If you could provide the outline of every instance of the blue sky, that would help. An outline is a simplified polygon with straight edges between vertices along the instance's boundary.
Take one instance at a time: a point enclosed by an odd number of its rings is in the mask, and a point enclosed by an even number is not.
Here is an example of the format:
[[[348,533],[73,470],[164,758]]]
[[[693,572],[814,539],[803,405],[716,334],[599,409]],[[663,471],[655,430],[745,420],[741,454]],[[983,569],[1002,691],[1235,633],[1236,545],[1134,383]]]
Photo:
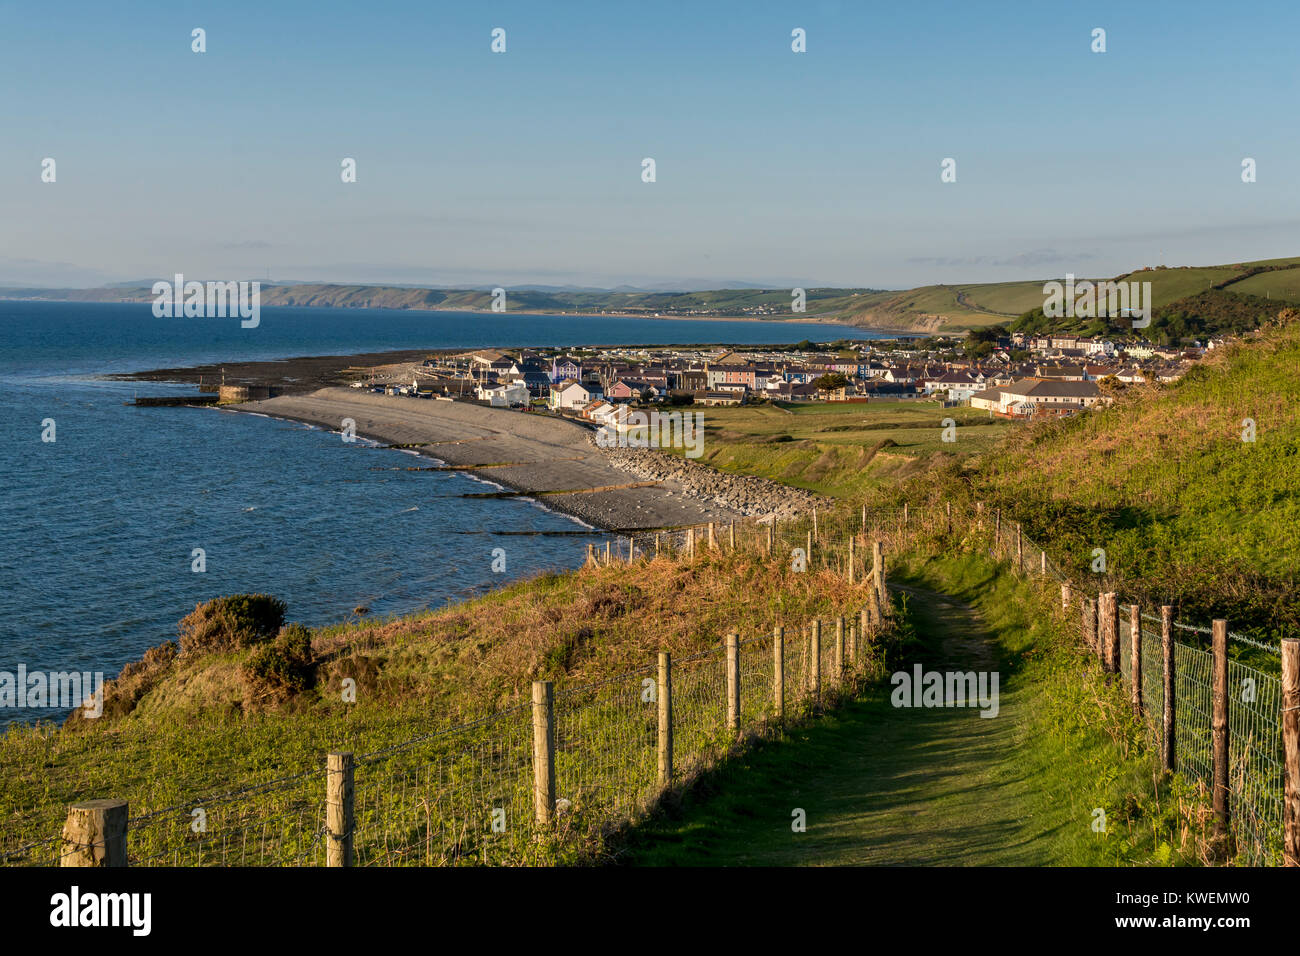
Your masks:
[[[1008,2],[652,3],[58,3],[0,5],[0,283],[76,285],[163,275],[442,284],[711,285],[729,281],[898,288],[927,283],[1113,274],[1146,264],[1202,264],[1300,254],[1300,157],[1294,41],[1300,21],[1295,4]],[[507,53],[489,51],[491,28],[507,30]],[[357,159],[358,182],[340,182],[342,158]],[[957,159],[957,182],[940,183],[940,161]],[[207,53],[190,52],[192,28],[207,30]],[[40,182],[42,158],[57,160],[57,183]],[[1242,158],[1257,160],[1258,182],[1241,183]],[[1090,52],[1092,28],[1106,29],[1107,53]],[[790,51],[792,28],[807,30],[807,53]],[[641,158],[656,159],[657,182],[641,182]]]

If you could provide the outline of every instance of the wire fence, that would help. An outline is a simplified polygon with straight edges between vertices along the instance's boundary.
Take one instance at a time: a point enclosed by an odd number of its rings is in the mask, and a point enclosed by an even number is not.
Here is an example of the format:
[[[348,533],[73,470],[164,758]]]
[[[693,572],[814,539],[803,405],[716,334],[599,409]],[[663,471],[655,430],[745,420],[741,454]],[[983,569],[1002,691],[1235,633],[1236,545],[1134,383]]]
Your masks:
[[[559,688],[548,716],[552,741],[554,806],[544,808],[552,826],[539,840],[537,705],[524,705],[356,758],[349,833],[329,832],[325,766],[131,818],[127,824],[130,865],[202,866],[325,865],[336,842],[346,839],[356,865],[496,865],[553,860],[558,837],[579,849],[644,815],[672,788],[719,764],[743,739],[835,706],[881,666],[879,635],[889,633],[887,601],[868,634],[862,625],[868,609],[844,605],[832,619],[776,621],[768,631],[737,639],[733,672],[725,644],[671,662],[671,780],[662,775],[658,667],[651,666],[603,682]],[[591,562],[634,562],[660,557],[689,562],[712,550],[742,549],[809,571],[828,571],[863,585],[877,556],[936,547],[969,547],[1086,596],[1095,582],[1081,580],[994,510],[906,507],[868,512],[816,512],[795,518],[639,533],[590,550]],[[1280,681],[1240,661],[1228,661],[1231,825],[1242,863],[1274,866],[1282,859],[1283,767]],[[1212,655],[1198,646],[1173,640],[1177,770],[1208,789],[1212,787]],[[1163,734],[1163,634],[1139,624],[1143,724],[1153,745]],[[0,864],[57,866],[71,851],[63,834],[22,841],[0,838]],[[1132,626],[1120,620],[1118,668],[1126,687],[1132,684]],[[728,720],[733,680],[740,700],[734,723]],[[1176,622],[1178,635],[1209,630]]]
[[[548,829],[539,834],[537,706],[531,703],[369,753],[356,754],[350,767],[346,832],[330,831],[330,774],[323,762],[307,771],[132,817],[126,821],[127,863],[142,866],[329,866],[332,848],[347,843],[351,864],[366,866],[437,865],[503,865],[561,860],[562,854],[600,846],[600,837],[642,818],[671,788],[683,786],[727,757],[748,738],[770,734],[784,724],[806,720],[842,701],[872,668],[868,654],[879,652],[889,619],[882,615],[862,634],[862,608],[844,605],[833,618],[779,621],[762,634],[736,635],[733,666],[725,643],[671,662],[671,779],[663,779],[657,664],[596,683],[557,687],[548,711],[554,796]],[[854,540],[855,567],[863,564],[862,531],[809,520],[779,523],[775,530],[754,524],[664,532],[629,538],[619,560],[645,560],[655,554],[689,562],[707,549],[745,548],[784,559],[802,544],[807,570],[848,571],[847,541]],[[23,843],[0,838],[0,862],[10,865],[58,865],[81,847],[65,833]],[[739,698],[734,720],[728,719],[732,683]]]
[[[1275,867],[1283,862],[1284,773],[1285,759],[1282,737],[1281,683],[1278,677],[1238,660],[1227,658],[1228,787],[1229,823],[1240,864]],[[1211,636],[1212,628],[1171,620],[1174,703],[1174,767],[1209,794],[1214,787],[1213,734],[1213,652],[1176,638],[1180,635]],[[1094,601],[1112,585],[1108,579],[1088,580],[1072,572],[1050,555],[1047,548],[1023,534],[1017,525],[1002,522],[996,511],[982,509],[959,516],[959,525],[993,535],[983,543],[991,557],[1011,562],[1019,572],[1041,575],[1069,588],[1066,593]],[[1165,704],[1162,618],[1139,611],[1139,656],[1143,726],[1153,748],[1162,742]],[[1132,605],[1119,603],[1119,649],[1117,667],[1125,686],[1132,689]],[[1227,642],[1280,656],[1280,648],[1227,629]],[[1090,637],[1080,623],[1080,639],[1087,644]]]

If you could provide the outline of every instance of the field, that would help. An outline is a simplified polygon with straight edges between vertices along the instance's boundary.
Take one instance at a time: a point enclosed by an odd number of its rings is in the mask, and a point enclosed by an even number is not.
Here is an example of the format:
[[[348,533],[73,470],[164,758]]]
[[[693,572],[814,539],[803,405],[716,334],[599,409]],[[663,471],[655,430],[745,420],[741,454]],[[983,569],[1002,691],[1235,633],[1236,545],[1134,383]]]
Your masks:
[[[768,404],[704,410],[704,454],[700,461],[720,471],[756,475],[833,497],[863,497],[869,491],[922,472],[931,466],[966,459],[989,450],[1014,424],[966,407],[942,408],[938,401],[871,402],[865,404],[849,403]],[[950,418],[956,423],[955,442],[943,442],[943,420]]]
[[[1300,303],[1300,268],[1262,273],[1232,284],[1228,287],[1228,291],[1270,298],[1285,302]]]
[[[968,305],[1007,317],[1014,317],[1042,305],[1044,297],[1042,289],[1044,281],[1013,282],[963,286],[958,287],[965,301]]]

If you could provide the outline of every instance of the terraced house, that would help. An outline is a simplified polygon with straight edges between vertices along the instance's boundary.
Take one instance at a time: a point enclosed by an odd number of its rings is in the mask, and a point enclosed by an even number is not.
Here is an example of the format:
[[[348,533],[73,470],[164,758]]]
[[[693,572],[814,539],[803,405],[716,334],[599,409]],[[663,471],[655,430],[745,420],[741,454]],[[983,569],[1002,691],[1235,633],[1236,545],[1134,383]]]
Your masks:
[[[970,399],[970,407],[986,409],[1004,417],[1029,418],[1071,414],[1096,405],[1109,403],[1110,399],[1102,395],[1096,383],[1091,381],[1067,381],[1036,378],[1025,378],[1007,386],[996,387],[975,393]]]
[[[569,379],[579,380],[582,376],[582,365],[577,361],[566,356],[558,356],[552,361],[551,374],[551,382],[557,384]]]
[[[708,389],[721,389],[725,386],[742,386],[746,389],[753,390],[756,386],[756,370],[752,364],[730,364],[726,365],[710,365],[706,367]]]

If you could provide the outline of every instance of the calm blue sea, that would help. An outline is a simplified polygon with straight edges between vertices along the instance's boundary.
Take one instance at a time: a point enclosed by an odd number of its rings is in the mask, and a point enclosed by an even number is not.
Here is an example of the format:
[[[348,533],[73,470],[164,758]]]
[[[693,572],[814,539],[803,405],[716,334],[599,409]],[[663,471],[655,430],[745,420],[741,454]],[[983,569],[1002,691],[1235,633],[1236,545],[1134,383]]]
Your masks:
[[[459,473],[394,471],[418,460],[406,453],[340,442],[335,434],[275,420],[208,409],[139,409],[124,405],[137,394],[193,393],[192,387],[104,381],[103,374],[217,362],[402,349],[728,342],[736,344],[875,336],[864,330],[815,325],[301,308],[264,308],[259,328],[242,330],[237,319],[156,319],[149,304],[0,303],[0,579],[0,671],[103,671],[107,679],[149,647],[176,636],[176,622],[199,602],[233,592],[264,590],[288,602],[288,619],[316,625],[341,621],[359,604],[378,616],[437,606],[543,569],[576,567],[585,552],[586,536],[503,536],[493,531],[583,531],[581,523],[526,501],[459,497],[492,488]],[[0,709],[0,727],[15,720],[62,719],[66,711]],[[492,572],[492,549],[506,548],[506,573]],[[206,572],[191,571],[194,548],[206,551]],[[55,442],[41,441],[43,420],[55,421]]]

